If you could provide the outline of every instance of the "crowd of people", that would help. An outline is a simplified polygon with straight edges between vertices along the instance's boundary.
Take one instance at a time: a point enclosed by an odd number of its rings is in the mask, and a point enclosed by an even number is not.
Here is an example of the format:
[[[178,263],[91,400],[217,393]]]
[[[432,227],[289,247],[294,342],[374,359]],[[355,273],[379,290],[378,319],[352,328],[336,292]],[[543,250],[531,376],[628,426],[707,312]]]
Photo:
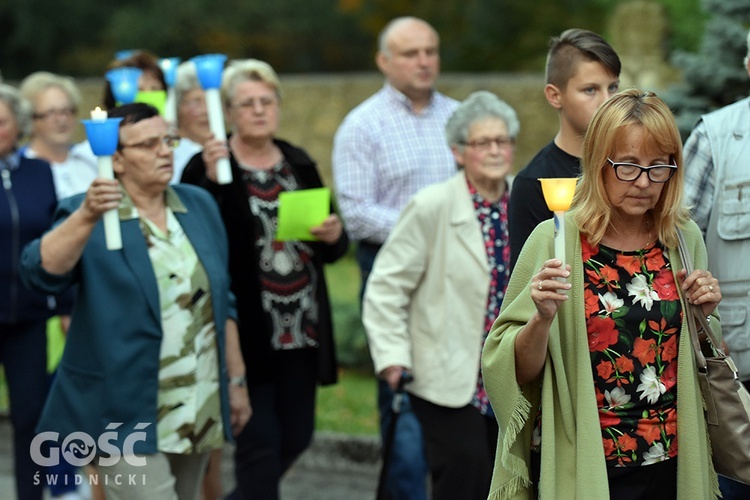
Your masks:
[[[47,460],[67,435],[89,436],[100,452],[85,464],[97,498],[277,499],[281,478],[313,440],[317,387],[337,382],[334,324],[324,266],[344,257],[352,244],[360,271],[362,319],[376,376],[381,435],[388,442],[383,498],[415,500],[567,498],[747,498],[750,486],[716,475],[684,311],[694,304],[722,331],[744,385],[750,385],[750,276],[736,262],[750,255],[750,209],[741,196],[750,185],[747,99],[702,117],[684,147],[669,107],[654,92],[620,88],[621,59],[597,33],[573,28],[550,40],[543,93],[560,118],[558,134],[520,171],[513,160],[520,124],[514,108],[492,92],[478,90],[458,101],[435,90],[440,71],[440,34],[422,18],[391,19],[379,35],[375,63],[385,79],[382,88],[347,114],[332,140],[333,201],[305,238],[276,238],[284,193],[325,188],[317,164],[304,149],[277,136],[283,84],[270,64],[256,59],[231,60],[223,69],[220,93],[228,138],[213,136],[206,96],[193,61],[180,63],[174,82],[174,120],[151,102],[166,101],[167,80],[157,57],[142,49],[115,59],[107,68],[139,68],[136,102],[119,103],[108,80],[100,104],[118,122],[118,145],[111,158],[115,180],[100,177],[97,157],[87,141],[75,143],[81,96],[72,78],[45,72],[30,74],[17,88],[0,83],[0,350],[10,398],[17,498],[40,500],[47,485],[54,499],[81,496],[75,481],[44,482],[40,477],[80,475],[81,455],[59,453],[59,460]],[[539,178],[577,178],[571,209],[555,221],[544,199]],[[225,441],[235,442],[234,491],[223,491],[219,466]],[[54,373],[48,373],[47,337],[62,330],[66,346]],[[103,216],[116,213],[123,248],[109,250]],[[697,268],[688,275],[678,251],[679,232]],[[219,181],[220,163],[228,161],[232,182]],[[136,476],[136,482],[97,479]]]

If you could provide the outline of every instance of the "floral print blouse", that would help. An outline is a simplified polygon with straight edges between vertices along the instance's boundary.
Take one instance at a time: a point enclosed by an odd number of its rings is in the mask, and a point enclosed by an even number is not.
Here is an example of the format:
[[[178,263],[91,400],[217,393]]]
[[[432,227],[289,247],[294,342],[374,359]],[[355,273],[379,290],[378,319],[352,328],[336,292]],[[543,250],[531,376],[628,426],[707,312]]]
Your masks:
[[[507,286],[509,277],[510,250],[508,228],[508,214],[507,210],[510,190],[506,190],[501,199],[494,203],[483,198],[472,184],[467,179],[467,183],[482,234],[488,261],[490,280],[484,325],[484,334],[481,349],[499,313]],[[494,416],[483,382],[483,377],[480,369],[478,374],[477,387],[471,402],[482,414],[490,417]]]
[[[664,247],[658,242],[642,250],[626,252],[612,249],[602,245],[592,246],[582,235],[587,333],[606,461],[611,466],[641,466],[677,456],[677,389],[676,385],[678,342],[682,313],[677,287]]]
[[[677,389],[676,384],[679,331],[682,323],[682,311],[677,288],[665,248],[658,242],[637,251],[618,251],[600,244],[593,246],[581,235],[584,270],[584,292],[587,335],[605,457],[608,466],[642,466],[677,457]],[[537,412],[532,440],[532,449],[539,452],[542,444],[541,428],[542,408]]]

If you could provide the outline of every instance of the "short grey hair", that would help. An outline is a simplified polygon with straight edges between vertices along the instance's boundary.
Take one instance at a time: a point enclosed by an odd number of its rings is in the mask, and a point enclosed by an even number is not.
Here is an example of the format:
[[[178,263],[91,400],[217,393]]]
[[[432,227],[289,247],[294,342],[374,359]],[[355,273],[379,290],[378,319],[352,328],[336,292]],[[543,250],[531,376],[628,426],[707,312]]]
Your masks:
[[[468,96],[455,110],[448,120],[445,127],[445,136],[449,146],[463,148],[463,144],[468,138],[470,126],[479,121],[488,118],[497,118],[504,122],[508,130],[509,137],[515,139],[520,129],[519,121],[516,113],[512,107],[489,91],[476,91]]]
[[[175,99],[176,104],[180,104],[185,94],[194,89],[202,89],[195,64],[193,61],[188,60],[179,64],[176,70],[174,87]]]
[[[0,101],[4,102],[9,108],[15,119],[19,132],[19,140],[31,133],[31,120],[32,110],[29,102],[23,98],[19,90],[7,84],[0,84]]]
[[[245,81],[257,81],[265,83],[273,87],[278,99],[281,100],[282,92],[279,77],[272,67],[266,62],[255,59],[246,59],[242,60],[234,60],[224,69],[222,80],[221,92],[223,101],[229,107],[234,96],[235,89],[238,84]]]
[[[439,35],[435,29],[428,23],[422,19],[411,16],[404,16],[395,18],[388,22],[378,35],[378,51],[388,57],[390,57],[390,51],[388,44],[391,33],[397,28],[406,23],[415,22],[423,24],[431,29],[439,42]]]
[[[66,94],[72,106],[77,110],[81,103],[81,94],[73,79],[69,77],[57,75],[46,71],[39,71],[31,74],[25,78],[21,83],[19,89],[23,98],[29,101],[35,109],[35,102],[41,93],[50,88],[58,88]]]

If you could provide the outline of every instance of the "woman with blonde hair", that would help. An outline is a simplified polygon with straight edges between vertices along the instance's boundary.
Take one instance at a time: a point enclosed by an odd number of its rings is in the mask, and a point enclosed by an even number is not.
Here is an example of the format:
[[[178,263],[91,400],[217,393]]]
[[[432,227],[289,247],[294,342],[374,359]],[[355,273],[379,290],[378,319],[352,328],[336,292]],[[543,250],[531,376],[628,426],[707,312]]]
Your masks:
[[[612,96],[596,113],[585,136],[580,178],[571,210],[565,215],[565,257],[553,255],[554,226],[551,220],[539,225],[525,245],[510,280],[503,307],[483,350],[483,378],[501,428],[490,499],[528,498],[585,499],[714,498],[718,493],[717,477],[713,467],[690,338],[682,315],[690,302],[718,322],[715,309],[722,297],[718,282],[707,270],[706,250],[698,227],[690,220],[683,199],[682,143],[671,111],[654,93],[631,90]],[[697,270],[687,275],[677,249],[677,230],[682,231]]]
[[[38,158],[49,162],[51,166],[58,200],[86,191],[91,183],[98,175],[97,161],[87,142],[74,144],[74,136],[79,126],[78,111],[81,101],[81,94],[72,78],[41,71],[28,76],[21,82],[20,92],[33,107],[31,136],[29,143],[21,150],[25,157]]]
[[[319,225],[310,229],[315,241],[275,241],[280,192],[323,187],[315,162],[304,151],[276,137],[282,92],[277,74],[266,62],[251,59],[234,61],[223,71],[222,96],[231,133],[227,142],[212,139],[205,143],[203,153],[194,157],[185,168],[182,181],[202,185],[216,197],[228,232],[232,288],[237,298],[241,341],[247,367],[248,387],[254,410],[250,423],[238,437],[235,455],[235,474],[240,498],[278,499],[279,479],[311,442],[314,424],[316,385],[336,382],[336,366],[331,313],[323,266],[343,256],[348,249],[348,238],[337,215],[333,212]],[[233,176],[231,185],[215,184],[217,159],[229,157]]]

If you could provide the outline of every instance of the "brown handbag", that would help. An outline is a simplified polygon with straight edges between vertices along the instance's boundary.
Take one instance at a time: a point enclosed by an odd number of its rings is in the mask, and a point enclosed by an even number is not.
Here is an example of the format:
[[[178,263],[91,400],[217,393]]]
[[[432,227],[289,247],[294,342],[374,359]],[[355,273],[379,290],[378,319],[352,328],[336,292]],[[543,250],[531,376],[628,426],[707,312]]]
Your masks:
[[[720,343],[712,330],[708,320],[697,306],[688,304],[688,310],[682,315],[687,320],[697,367],[697,373],[703,398],[707,428],[711,444],[714,467],[718,474],[746,484],[750,484],[750,394],[741,382],[735,365],[731,357],[724,353]],[[693,269],[692,259],[687,250],[682,233],[678,229],[679,250],[683,265],[689,275]],[[702,349],[699,334],[705,332],[706,338]]]

